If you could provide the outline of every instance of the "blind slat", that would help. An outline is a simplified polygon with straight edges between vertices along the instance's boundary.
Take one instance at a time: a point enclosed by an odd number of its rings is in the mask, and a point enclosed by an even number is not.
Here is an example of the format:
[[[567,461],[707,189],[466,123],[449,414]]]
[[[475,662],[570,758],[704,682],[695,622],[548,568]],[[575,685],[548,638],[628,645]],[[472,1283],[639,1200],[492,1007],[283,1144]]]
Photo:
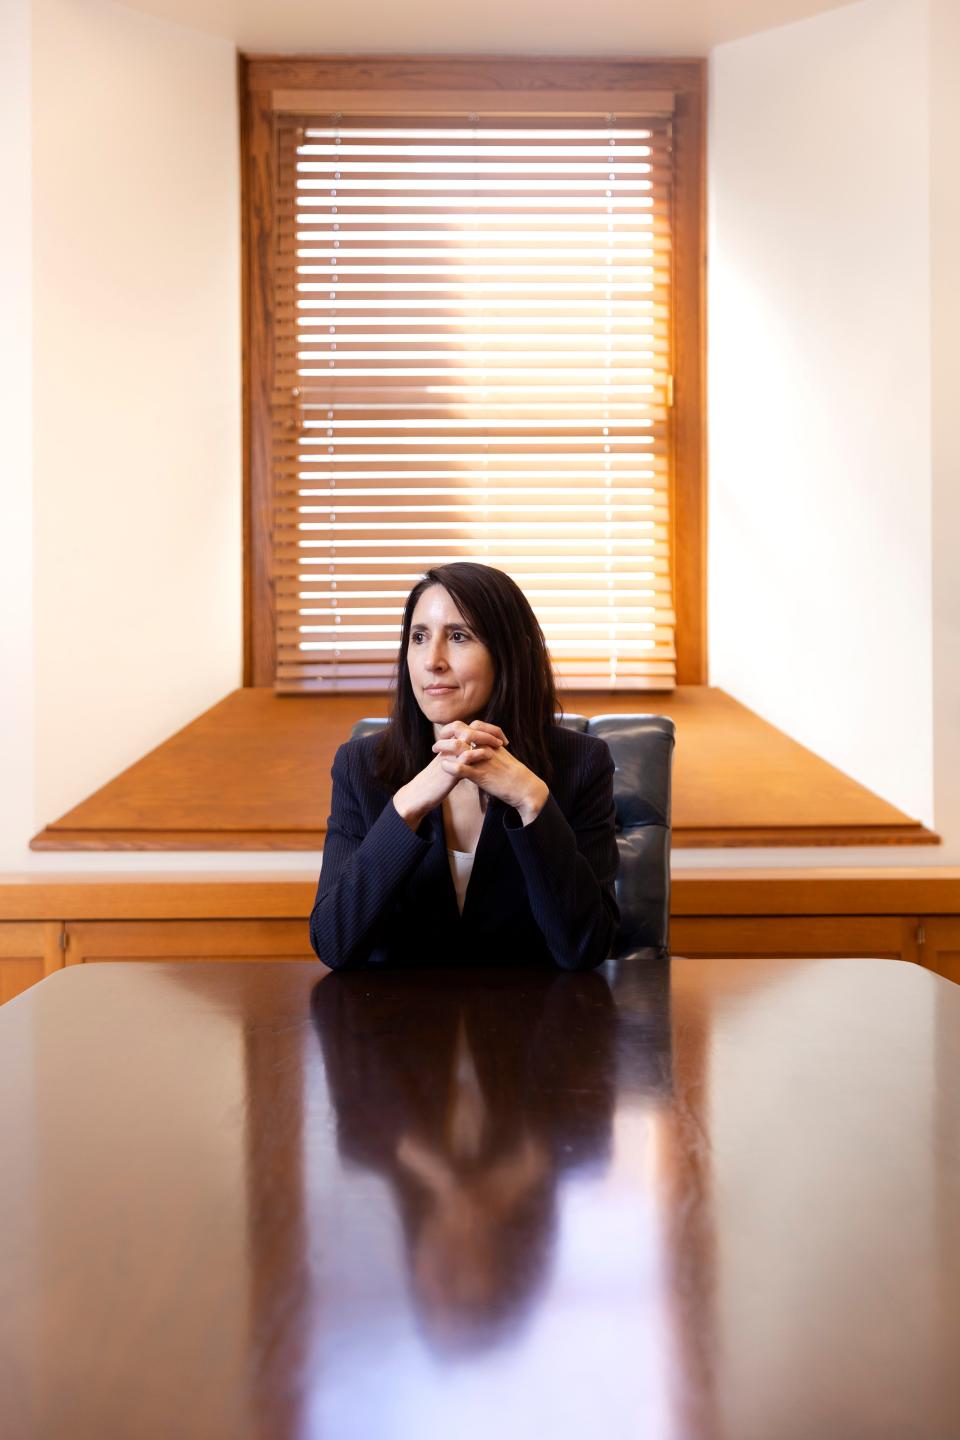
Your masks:
[[[505,115],[468,124],[463,117],[354,115],[336,122],[289,116],[279,120],[273,454],[275,497],[273,517],[279,689],[290,690],[383,690],[392,678],[403,598],[424,569],[459,558],[499,565],[517,578],[537,610],[561,680],[585,688],[670,687],[675,673],[671,554],[671,132],[666,116],[596,117]]]

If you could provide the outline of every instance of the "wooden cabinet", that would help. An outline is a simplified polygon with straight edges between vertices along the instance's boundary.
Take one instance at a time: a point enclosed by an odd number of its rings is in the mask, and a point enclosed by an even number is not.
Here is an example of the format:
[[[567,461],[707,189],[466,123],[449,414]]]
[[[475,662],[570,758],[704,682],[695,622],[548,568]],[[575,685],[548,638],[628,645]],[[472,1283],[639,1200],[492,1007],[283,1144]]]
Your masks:
[[[64,955],[61,945],[64,927],[60,921],[21,922],[0,922],[0,1004],[6,1002],[62,966]]]
[[[671,948],[675,954],[695,958],[747,957],[766,958],[790,958],[848,956],[900,959],[917,963],[960,985],[960,915],[893,916],[836,914],[825,916],[808,915],[680,916],[671,920]]]
[[[799,959],[805,956],[834,955],[865,955],[880,959],[911,960],[960,986],[960,917],[955,914],[926,914],[906,916],[887,914],[724,914],[720,916],[687,916],[671,919],[671,948],[675,954],[707,959],[725,956],[754,956],[758,959]]]
[[[316,960],[310,946],[306,919],[255,919],[244,919],[71,921],[66,924],[66,965],[97,961],[223,961]]]
[[[939,974],[960,984],[960,916],[927,916],[920,922],[920,950],[922,963]]]
[[[745,957],[768,958],[789,958],[851,956],[900,959],[926,963],[918,943],[919,923],[915,917],[872,915],[731,915],[723,916],[682,916],[671,919],[671,949],[675,954],[695,958]],[[960,919],[953,922],[957,927],[958,961],[960,957]]]

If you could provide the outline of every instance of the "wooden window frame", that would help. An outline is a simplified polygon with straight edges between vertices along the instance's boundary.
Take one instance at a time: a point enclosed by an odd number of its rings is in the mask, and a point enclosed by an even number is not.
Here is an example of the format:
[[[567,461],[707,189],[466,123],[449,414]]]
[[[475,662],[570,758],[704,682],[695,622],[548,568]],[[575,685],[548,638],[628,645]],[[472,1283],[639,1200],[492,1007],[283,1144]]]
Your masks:
[[[674,93],[675,192],[674,487],[671,504],[673,587],[676,616],[677,684],[703,685],[707,676],[706,590],[705,379],[705,174],[706,62],[699,60],[566,60],[511,58],[412,58],[239,57],[242,185],[243,399],[244,686],[273,686],[276,646],[271,554],[272,517],[271,416],[273,338],[272,199],[275,192],[274,113],[289,106],[292,92],[327,90],[415,92],[425,88],[463,92],[509,90],[618,92],[670,90]]]

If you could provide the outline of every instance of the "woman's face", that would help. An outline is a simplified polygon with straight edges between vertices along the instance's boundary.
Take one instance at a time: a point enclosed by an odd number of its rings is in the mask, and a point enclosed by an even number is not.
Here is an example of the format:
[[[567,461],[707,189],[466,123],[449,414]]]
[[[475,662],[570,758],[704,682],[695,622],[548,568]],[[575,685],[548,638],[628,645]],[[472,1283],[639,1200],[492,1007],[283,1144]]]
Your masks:
[[[456,720],[468,721],[481,718],[492,691],[495,675],[492,655],[463,617],[448,592],[439,584],[430,586],[420,597],[413,612],[407,658],[410,678],[416,700],[426,717],[438,728]]]

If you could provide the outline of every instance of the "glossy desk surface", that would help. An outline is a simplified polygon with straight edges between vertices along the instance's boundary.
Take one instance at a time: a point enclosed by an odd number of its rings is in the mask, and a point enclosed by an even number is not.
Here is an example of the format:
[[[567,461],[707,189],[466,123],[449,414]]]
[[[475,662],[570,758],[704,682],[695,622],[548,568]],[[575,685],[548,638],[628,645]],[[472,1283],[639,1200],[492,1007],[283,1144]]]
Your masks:
[[[872,960],[678,961],[606,974],[329,975],[311,964],[88,965],[62,971],[0,1010],[0,1435],[3,1440],[294,1440],[595,1436],[610,1440],[904,1440],[960,1437],[960,988],[910,964]]]

